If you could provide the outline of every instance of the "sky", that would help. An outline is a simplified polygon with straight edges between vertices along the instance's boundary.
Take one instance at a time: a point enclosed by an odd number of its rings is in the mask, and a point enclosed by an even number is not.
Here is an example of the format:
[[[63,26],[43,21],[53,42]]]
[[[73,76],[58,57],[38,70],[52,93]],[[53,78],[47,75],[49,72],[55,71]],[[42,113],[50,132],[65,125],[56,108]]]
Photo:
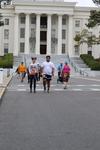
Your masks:
[[[77,6],[92,6],[90,7],[95,6],[93,2],[91,1],[93,0],[64,0],[65,2],[69,1],[73,1],[77,2]]]

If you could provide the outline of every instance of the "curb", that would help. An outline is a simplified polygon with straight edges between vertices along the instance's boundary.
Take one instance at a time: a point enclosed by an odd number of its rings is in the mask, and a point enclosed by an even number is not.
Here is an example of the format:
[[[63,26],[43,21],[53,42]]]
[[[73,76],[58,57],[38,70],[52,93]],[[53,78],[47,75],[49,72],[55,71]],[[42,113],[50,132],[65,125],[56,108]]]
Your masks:
[[[8,80],[6,82],[6,84],[1,85],[0,88],[0,101],[1,101],[6,89],[10,82],[13,76],[8,77]]]
[[[6,88],[2,88],[0,94],[0,100],[2,100],[2,98],[5,92]]]

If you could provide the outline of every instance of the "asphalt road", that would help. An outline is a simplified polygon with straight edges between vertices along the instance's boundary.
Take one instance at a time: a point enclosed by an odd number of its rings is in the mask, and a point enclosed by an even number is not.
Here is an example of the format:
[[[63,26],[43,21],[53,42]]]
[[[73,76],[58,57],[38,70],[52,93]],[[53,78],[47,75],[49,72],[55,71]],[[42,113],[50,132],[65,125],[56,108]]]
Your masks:
[[[67,90],[63,90],[63,85],[59,84],[58,86],[56,83],[56,81],[52,82],[51,90],[49,94],[42,91],[42,86],[39,82],[37,89],[37,93],[29,93],[29,86],[26,82],[22,83],[16,78],[14,78],[7,89],[0,106],[0,150],[100,150],[100,81],[95,81],[87,79],[75,78],[71,79]],[[76,91],[72,89],[77,89]]]

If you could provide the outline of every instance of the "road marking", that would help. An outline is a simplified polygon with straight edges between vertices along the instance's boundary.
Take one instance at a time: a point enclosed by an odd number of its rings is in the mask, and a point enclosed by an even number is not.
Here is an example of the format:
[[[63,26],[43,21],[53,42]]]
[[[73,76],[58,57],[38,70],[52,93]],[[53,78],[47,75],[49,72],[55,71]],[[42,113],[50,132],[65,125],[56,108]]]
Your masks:
[[[75,92],[81,91],[79,92],[84,91],[86,92],[87,90],[87,92],[90,91],[94,92],[99,91],[100,91],[100,89],[95,89],[91,88],[87,89],[76,89],[70,88],[72,89],[66,88],[68,89],[50,89],[50,91],[66,91],[64,92],[69,91],[77,91]],[[25,92],[29,91],[29,89],[8,89],[9,92]],[[42,89],[36,89],[36,91],[45,91]]]
[[[70,89],[73,91],[84,91],[81,89]]]
[[[36,91],[43,91],[43,89],[36,89]]]
[[[100,85],[94,84],[90,85],[93,86],[98,86],[99,88]]]
[[[63,89],[54,89],[54,91],[66,91]]]
[[[100,89],[93,89],[93,88],[90,90],[95,91],[100,91]]]
[[[86,85],[71,85],[74,86],[82,86],[80,87],[84,86],[88,86]]]
[[[17,91],[26,91],[26,89],[17,89]]]
[[[26,86],[23,84],[20,84],[16,86],[21,87]]]
[[[67,89],[63,89],[63,84],[58,84],[54,83],[56,84],[51,84],[51,88],[50,91],[60,91],[58,92],[62,91],[66,91],[64,92],[69,91],[92,91],[97,92],[95,91],[100,91],[100,87],[99,83],[97,84],[70,84],[66,85],[69,87]],[[20,84],[16,85],[18,84],[14,84],[12,85],[7,87],[8,91],[24,92],[28,91],[29,93],[30,89],[29,84]],[[43,91],[43,87],[42,82],[41,84],[37,84],[37,86],[36,90],[39,91]]]

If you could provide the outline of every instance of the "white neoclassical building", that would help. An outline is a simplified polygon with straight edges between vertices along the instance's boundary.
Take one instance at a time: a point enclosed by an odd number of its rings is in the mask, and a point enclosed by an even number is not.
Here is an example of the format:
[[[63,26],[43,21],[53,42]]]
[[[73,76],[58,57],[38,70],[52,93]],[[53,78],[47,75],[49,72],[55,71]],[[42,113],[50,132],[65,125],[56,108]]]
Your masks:
[[[5,6],[4,8],[0,9],[0,13],[2,13],[5,24],[4,26],[0,27],[0,55],[4,55],[4,53],[13,53],[15,57],[16,56],[21,53],[26,54],[34,53],[35,54],[55,54],[59,55],[63,54],[68,55],[71,57],[79,55],[81,53],[88,53],[88,49],[86,44],[82,45],[80,48],[80,50],[74,47],[75,44],[74,39],[75,35],[81,31],[82,29],[86,28],[85,24],[89,21],[88,20],[90,14],[90,10],[95,8],[85,7],[80,7],[76,6],[76,2],[74,1],[69,2],[65,2],[62,0],[14,0],[11,6]],[[94,48],[92,53],[96,58],[100,53],[100,46],[98,50]],[[89,31],[91,35],[93,31],[98,33],[95,34],[100,34],[100,31],[96,29],[93,29]]]

